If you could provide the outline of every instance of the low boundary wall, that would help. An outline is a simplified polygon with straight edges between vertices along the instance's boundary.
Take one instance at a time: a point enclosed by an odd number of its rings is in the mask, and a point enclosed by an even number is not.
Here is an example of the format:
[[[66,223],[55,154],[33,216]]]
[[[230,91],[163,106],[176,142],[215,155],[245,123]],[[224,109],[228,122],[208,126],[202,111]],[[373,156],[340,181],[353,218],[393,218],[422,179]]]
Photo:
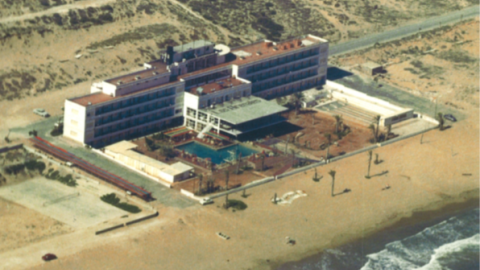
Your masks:
[[[160,214],[159,213],[157,210],[154,214],[152,214],[136,219],[125,223],[126,227],[127,226],[143,221],[151,218],[156,217]]]
[[[97,235],[105,233],[116,229],[121,228],[125,226],[125,224],[120,224],[118,225],[117,225],[103,229],[95,232],[95,235]]]

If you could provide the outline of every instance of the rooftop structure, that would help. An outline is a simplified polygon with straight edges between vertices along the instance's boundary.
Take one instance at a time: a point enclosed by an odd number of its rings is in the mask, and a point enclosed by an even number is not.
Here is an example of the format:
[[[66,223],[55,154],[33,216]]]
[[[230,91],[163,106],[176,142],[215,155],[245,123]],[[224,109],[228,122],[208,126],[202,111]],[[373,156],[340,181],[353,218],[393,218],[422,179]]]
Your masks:
[[[250,97],[235,99],[228,102],[224,102],[224,104],[219,106],[215,106],[215,108],[210,108],[202,109],[199,111],[210,114],[232,124],[240,124],[244,123],[267,116],[287,111],[288,108],[279,105],[274,101],[268,101],[254,96],[250,96]]]
[[[137,147],[137,145],[126,141],[121,141],[121,142],[111,145],[105,148],[105,153],[113,158],[118,160],[127,165],[139,170],[143,171],[148,174],[166,181],[169,182],[181,181],[189,177],[190,172],[193,171],[193,167],[179,162],[170,165],[144,155],[133,150]]]
[[[181,53],[186,52],[191,50],[196,49],[202,48],[207,46],[211,46],[215,45],[215,44],[209,41],[203,40],[198,40],[194,41],[173,47],[173,50],[177,53]]]
[[[197,87],[196,87],[186,91],[196,95],[205,95],[231,88],[245,83],[233,77],[229,78],[223,79]]]
[[[113,100],[115,98],[109,95],[105,94],[101,92],[97,92],[92,94],[75,98],[70,99],[70,101],[71,101],[85,107],[90,105],[94,105]]]
[[[278,43],[271,41],[266,40],[261,42],[251,44],[231,49],[233,54],[238,57],[231,63],[234,64],[241,65],[271,57],[287,53],[307,47],[315,44],[326,43],[327,41],[319,38],[315,38],[311,36],[304,37],[306,38],[295,39]]]

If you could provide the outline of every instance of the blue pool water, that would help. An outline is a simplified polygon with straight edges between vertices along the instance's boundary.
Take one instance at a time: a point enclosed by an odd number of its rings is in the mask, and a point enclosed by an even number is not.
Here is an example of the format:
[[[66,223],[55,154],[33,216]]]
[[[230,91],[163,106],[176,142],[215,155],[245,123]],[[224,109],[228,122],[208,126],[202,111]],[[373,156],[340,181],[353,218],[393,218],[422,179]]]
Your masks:
[[[236,156],[237,156],[241,153],[243,157],[249,156],[253,154],[259,152],[246,147],[239,145],[235,145],[218,150],[215,150],[196,142],[192,142],[187,144],[175,147],[180,150],[185,150],[185,152],[196,155],[201,158],[211,158],[212,162],[216,164],[221,164],[225,162],[225,159],[231,159],[231,155],[229,151],[235,150]]]

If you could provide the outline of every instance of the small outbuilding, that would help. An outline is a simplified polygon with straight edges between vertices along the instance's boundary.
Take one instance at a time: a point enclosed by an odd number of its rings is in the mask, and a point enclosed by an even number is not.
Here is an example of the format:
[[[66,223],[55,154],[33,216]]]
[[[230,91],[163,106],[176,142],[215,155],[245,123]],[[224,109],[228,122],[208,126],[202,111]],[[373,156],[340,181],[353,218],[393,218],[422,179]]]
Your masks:
[[[147,174],[163,180],[170,183],[181,181],[187,179],[194,170],[194,168],[181,162],[178,162],[170,165],[144,155],[134,150],[137,146],[136,144],[126,141],[122,141],[115,144],[105,147],[105,154],[115,159],[132,168],[143,172]]]
[[[379,73],[383,73],[384,71],[384,69],[382,65],[377,63],[371,62],[366,62],[361,65],[361,69],[365,74],[373,76]]]

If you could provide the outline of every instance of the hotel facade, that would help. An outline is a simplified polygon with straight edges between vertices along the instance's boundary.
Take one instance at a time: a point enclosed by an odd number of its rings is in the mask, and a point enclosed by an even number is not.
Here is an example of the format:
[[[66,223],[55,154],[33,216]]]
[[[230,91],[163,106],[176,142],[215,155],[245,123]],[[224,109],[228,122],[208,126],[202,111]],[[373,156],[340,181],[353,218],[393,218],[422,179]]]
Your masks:
[[[260,128],[276,124],[285,120],[279,114],[287,109],[270,100],[325,84],[326,80],[328,49],[328,41],[311,35],[276,43],[268,40],[234,48],[202,40],[168,48],[160,52],[160,59],[144,64],[144,69],[139,71],[106,80],[92,85],[90,94],[65,100],[64,136],[84,144],[99,148],[123,140],[128,140],[182,124],[201,133],[211,130],[234,137],[238,137]]]

